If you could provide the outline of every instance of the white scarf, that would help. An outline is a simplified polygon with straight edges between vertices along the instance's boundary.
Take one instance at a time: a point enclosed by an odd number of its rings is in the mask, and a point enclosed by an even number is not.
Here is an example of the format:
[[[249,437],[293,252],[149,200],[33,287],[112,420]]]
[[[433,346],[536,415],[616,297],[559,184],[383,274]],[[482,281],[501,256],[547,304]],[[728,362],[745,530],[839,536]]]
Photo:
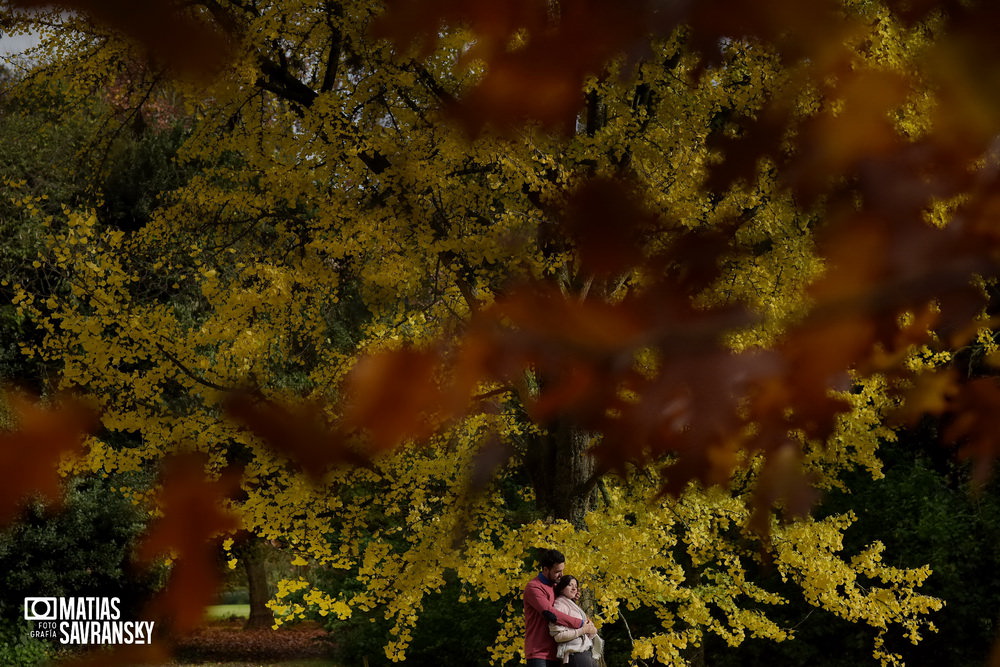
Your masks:
[[[590,650],[593,644],[592,640],[587,634],[583,634],[577,638],[557,644],[557,657],[567,664],[571,653],[581,653]],[[553,606],[568,615],[586,621],[586,615],[576,603],[567,597],[559,596]],[[554,626],[557,630],[553,634],[568,628],[550,623],[550,629]]]

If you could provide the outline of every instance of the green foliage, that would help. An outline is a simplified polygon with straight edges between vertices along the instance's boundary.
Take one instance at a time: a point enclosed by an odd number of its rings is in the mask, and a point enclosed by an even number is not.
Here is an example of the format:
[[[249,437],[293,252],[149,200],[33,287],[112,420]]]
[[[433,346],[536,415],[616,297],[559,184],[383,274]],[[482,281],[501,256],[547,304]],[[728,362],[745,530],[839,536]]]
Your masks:
[[[904,432],[898,442],[885,444],[880,452],[885,465],[885,478],[875,479],[860,471],[845,476],[846,491],[832,491],[817,510],[817,515],[836,514],[853,509],[858,521],[845,533],[845,547],[851,551],[877,538],[894,557],[891,566],[912,567],[928,562],[934,570],[922,588],[926,594],[945,600],[945,606],[932,617],[937,632],[925,632],[919,645],[913,645],[900,637],[887,637],[887,645],[914,665],[983,665],[997,637],[997,600],[1000,593],[1000,553],[995,549],[1000,539],[1000,484],[995,482],[975,493],[970,487],[968,466],[958,465],[937,443],[933,426],[924,425],[923,430]],[[784,625],[794,631],[795,641],[780,643],[750,640],[733,650],[716,641],[707,647],[710,664],[726,667],[748,664],[799,664],[850,665],[864,664],[868,659],[872,629],[824,614],[817,614],[787,587],[788,606],[772,614]]]
[[[30,345],[35,336],[29,321],[17,313],[14,307],[4,303],[0,308],[0,381],[13,382],[23,389],[30,390],[37,394],[41,392],[41,384],[45,367],[36,360],[26,358],[21,352],[21,345]]]
[[[0,382],[11,383],[37,394],[45,393],[53,368],[36,357],[27,358],[21,350],[38,348],[42,341],[32,321],[10,305],[16,285],[29,286],[40,294],[65,298],[66,280],[38,262],[44,247],[43,240],[65,207],[92,206],[99,204],[103,224],[129,230],[145,224],[161,193],[179,185],[183,176],[173,159],[186,131],[178,122],[166,127],[140,124],[102,137],[98,126],[111,111],[106,100],[99,97],[73,103],[58,85],[30,84],[0,75],[0,235],[5,241],[0,257]]]
[[[413,637],[406,659],[416,664],[437,664],[446,656],[449,664],[481,665],[489,662],[488,648],[495,638],[499,628],[498,619],[507,600],[492,602],[465,595],[463,584],[450,575],[440,592],[425,597],[418,621],[412,632]],[[362,664],[366,659],[369,666],[386,667],[394,663],[385,656],[384,645],[393,625],[378,609],[367,613],[357,613],[344,621],[329,616],[326,625],[335,644],[335,657],[342,664]]]
[[[877,535],[902,566],[929,562],[935,571],[925,584],[927,593],[943,599],[947,605],[933,618],[938,633],[926,633],[919,647],[898,647],[904,655],[913,655],[913,664],[984,664],[996,638],[998,613],[996,601],[1000,596],[1000,554],[995,546],[1000,542],[1000,484],[994,482],[978,492],[969,486],[970,470],[952,460],[947,450],[942,451],[931,429],[902,435],[901,442],[884,450],[885,480],[864,482],[860,479],[848,480],[853,493],[833,494],[824,506],[833,511],[848,504],[856,508],[858,523],[846,537],[855,543]]]
[[[6,617],[0,625],[0,663],[6,667],[29,667],[46,663],[50,656],[49,645],[45,640],[33,638],[29,635],[30,629],[27,623],[19,621],[11,622]]]
[[[249,601],[249,595],[247,589],[243,588],[235,589],[223,591],[218,597],[218,605],[229,606],[244,605],[248,605]]]
[[[93,119],[82,113],[64,116],[59,124],[52,123],[51,95],[13,96],[0,90],[0,236],[5,242],[0,256],[0,381],[16,384],[37,393],[42,393],[46,367],[37,359],[27,359],[21,352],[21,346],[36,347],[41,341],[29,319],[18,313],[10,303],[14,295],[13,284],[25,284],[50,292],[55,288],[52,276],[35,263],[43,246],[42,240],[46,232],[42,216],[58,213],[61,207],[81,204],[80,175],[71,170],[93,129]]]
[[[20,519],[0,534],[0,570],[3,574],[3,585],[0,591],[0,618],[15,618],[21,616],[24,598],[30,596],[96,596],[121,598],[123,615],[133,615],[159,583],[159,572],[147,572],[134,568],[130,561],[130,553],[135,539],[145,525],[145,515],[130,502],[112,491],[114,480],[90,478],[73,480],[69,485],[64,506],[60,511],[34,504],[25,511]]]
[[[175,161],[176,152],[186,135],[186,130],[180,123],[164,129],[145,128],[140,132],[127,132],[128,138],[117,143],[109,158],[105,176],[102,183],[103,204],[99,211],[102,221],[106,224],[127,231],[133,231],[142,227],[149,221],[162,193],[167,192],[181,185],[189,171],[178,166]]]

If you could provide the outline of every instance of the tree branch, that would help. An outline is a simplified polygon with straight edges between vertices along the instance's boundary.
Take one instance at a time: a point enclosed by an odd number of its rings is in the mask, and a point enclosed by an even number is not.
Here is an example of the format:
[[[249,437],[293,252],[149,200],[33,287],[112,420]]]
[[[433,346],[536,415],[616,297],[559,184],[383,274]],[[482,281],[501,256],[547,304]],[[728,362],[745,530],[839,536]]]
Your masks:
[[[256,85],[282,98],[299,106],[299,113],[312,106],[319,94],[296,77],[287,69],[266,56],[260,54],[258,61],[260,65],[262,76],[257,79]],[[358,158],[375,174],[381,174],[392,164],[380,151],[364,150],[357,153]],[[350,136],[344,136],[344,140],[352,140]]]
[[[471,400],[476,401],[484,400],[507,393],[514,391],[511,387],[501,387],[471,397]]]
[[[341,20],[343,16],[343,9],[341,4],[329,1],[325,3],[327,23],[331,34],[331,43],[324,74],[320,88],[320,92],[328,92],[335,87],[342,50],[343,38],[339,25],[333,19]]]
[[[297,104],[304,108],[310,108],[319,94],[294,76],[286,69],[266,56],[260,55],[258,59],[262,75],[257,81],[258,86],[267,90],[284,99]]]
[[[603,477],[606,471],[601,468],[597,468],[591,476],[584,482],[578,486],[574,493],[579,496],[583,497],[591,493]],[[607,499],[606,490],[605,491],[605,499]]]
[[[430,93],[444,106],[453,106],[456,102],[456,98],[442,86],[426,68],[422,64],[412,61],[407,68],[414,72],[419,80]]]
[[[606,505],[611,508],[612,502],[606,485],[603,478],[598,480],[597,485],[598,488]]]
[[[155,345],[162,355],[175,365],[178,369],[191,379],[202,385],[218,391],[227,392],[234,391],[234,388],[222,386],[204,378],[195,373],[186,366],[174,355],[169,352],[159,343],[155,343]]]

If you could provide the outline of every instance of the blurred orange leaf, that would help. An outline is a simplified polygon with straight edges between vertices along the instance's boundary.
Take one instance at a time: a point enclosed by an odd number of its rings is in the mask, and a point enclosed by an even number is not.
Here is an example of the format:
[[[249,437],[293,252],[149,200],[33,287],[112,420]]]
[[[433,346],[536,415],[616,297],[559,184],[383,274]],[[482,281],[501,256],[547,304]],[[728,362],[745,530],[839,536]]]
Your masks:
[[[314,479],[320,478],[331,465],[364,465],[368,459],[351,448],[346,438],[328,423],[323,405],[310,402],[305,403],[283,404],[244,392],[235,392],[227,398],[226,409],[228,414],[245,425],[273,451],[293,459]]]
[[[768,455],[763,464],[756,484],[754,502],[754,512],[748,525],[760,534],[765,535],[770,534],[770,520],[772,508],[779,506],[788,518],[800,518],[807,515],[819,497],[814,485],[814,480],[803,470],[801,452],[797,446],[788,443]]]
[[[652,4],[644,0],[625,0],[615,3],[586,0],[562,0],[557,8],[541,0],[513,0],[505,2],[487,2],[472,0],[395,0],[373,26],[374,35],[391,39],[403,48],[418,43],[425,54],[434,47],[441,25],[465,25],[476,36],[458,66],[463,67],[476,58],[486,64],[485,74],[452,111],[472,134],[478,134],[488,123],[503,131],[528,121],[539,121],[550,129],[573,131],[576,113],[582,102],[582,85],[586,76],[600,71],[611,57],[636,50],[655,23]]]
[[[833,179],[852,170],[863,160],[886,154],[901,143],[901,137],[893,125],[890,112],[902,104],[908,91],[908,82],[903,76],[875,70],[855,70],[847,65],[836,70],[837,83],[827,94],[828,98],[825,110],[805,123],[790,170],[791,181],[800,190],[814,196],[827,188]]]
[[[913,425],[924,415],[943,415],[948,409],[951,402],[959,390],[957,373],[953,370],[920,374],[916,379],[913,386],[905,393],[904,400],[893,416],[896,421],[903,424]]]
[[[345,408],[342,423],[345,430],[360,429],[366,433],[375,451],[387,450],[408,439],[422,439],[432,434],[440,423],[439,419],[451,417],[453,413],[440,384],[440,359],[433,351],[406,348],[362,357],[351,370],[342,388]]]
[[[1000,385],[996,378],[980,378],[961,384],[950,405],[952,414],[944,429],[942,436],[944,441],[959,447],[959,455],[963,458],[973,460],[973,485],[982,484],[991,475],[993,465],[1000,454]]]
[[[618,179],[596,178],[587,181],[570,195],[563,222],[568,233],[575,243],[580,259],[582,273],[603,276],[619,274],[641,263],[643,259],[641,232],[654,218],[646,209],[637,193]]]
[[[153,58],[170,67],[180,74],[202,78],[216,74],[231,57],[229,35],[214,21],[209,13],[169,0],[147,0],[141,3],[127,0],[11,0],[10,5],[29,8],[58,6],[87,16],[129,38],[146,49]]]
[[[59,461],[66,454],[81,451],[85,435],[97,425],[96,414],[73,399],[65,399],[46,406],[17,395],[7,395],[7,400],[15,425],[15,431],[0,433],[0,468],[8,472],[4,484],[0,486],[0,524],[8,522],[16,516],[22,503],[30,496],[42,496],[55,503],[61,500],[61,477],[58,472]]]
[[[170,555],[174,560],[166,587],[151,602],[147,611],[172,632],[185,633],[195,629],[202,620],[205,608],[213,602],[219,582],[217,547],[213,540],[240,527],[235,515],[224,507],[224,502],[236,492],[238,481],[235,475],[228,475],[216,480],[207,479],[203,456],[191,454],[177,456],[165,462],[157,501],[163,515],[153,522],[135,552],[140,560],[148,562],[161,555]]]

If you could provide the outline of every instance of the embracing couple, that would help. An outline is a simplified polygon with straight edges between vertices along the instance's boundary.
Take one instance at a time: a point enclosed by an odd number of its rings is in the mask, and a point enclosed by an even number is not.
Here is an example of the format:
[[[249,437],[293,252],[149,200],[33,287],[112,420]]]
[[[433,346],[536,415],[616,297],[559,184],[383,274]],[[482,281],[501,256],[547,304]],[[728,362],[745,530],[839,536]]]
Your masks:
[[[546,550],[539,556],[540,574],[526,585],[523,598],[525,618],[525,652],[528,667],[560,667],[567,664],[573,667],[596,667],[601,657],[599,650],[603,643],[597,635],[596,627],[577,604],[580,592],[579,582],[571,575],[564,574],[565,558],[558,550]]]

